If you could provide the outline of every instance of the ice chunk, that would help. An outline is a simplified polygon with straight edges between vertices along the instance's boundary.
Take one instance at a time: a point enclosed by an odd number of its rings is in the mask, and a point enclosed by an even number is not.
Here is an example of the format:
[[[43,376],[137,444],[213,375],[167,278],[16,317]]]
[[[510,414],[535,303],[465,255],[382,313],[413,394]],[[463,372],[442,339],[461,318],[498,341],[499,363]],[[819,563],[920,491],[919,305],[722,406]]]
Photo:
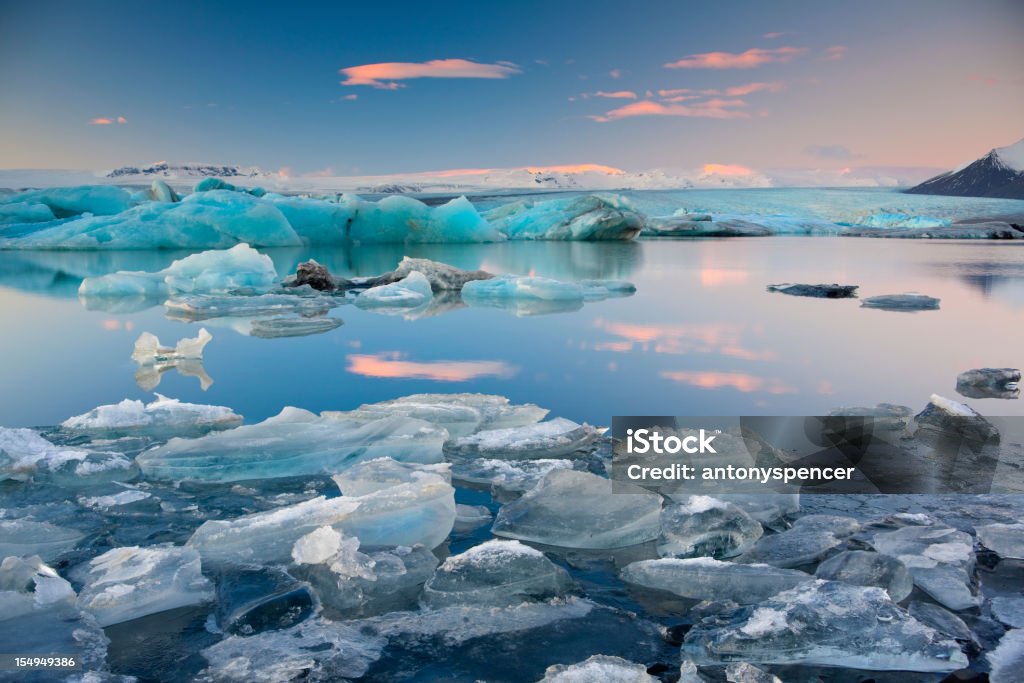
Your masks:
[[[951,612],[940,606],[929,602],[914,601],[909,605],[908,610],[913,617],[922,623],[933,628],[940,633],[960,642],[977,644],[977,640],[973,633],[963,620]]]
[[[706,558],[675,559],[665,558],[654,560],[642,560],[628,565],[620,572],[623,580],[634,585],[671,592],[682,597],[698,600],[731,601],[741,604],[751,604],[763,601],[778,593],[813,580],[813,576],[797,570],[779,568],[761,564],[739,564]]]
[[[342,535],[329,526],[323,526],[298,539],[292,549],[292,559],[298,564],[322,564],[342,550]],[[350,539],[355,541],[356,548],[358,548],[358,539]]]
[[[538,486],[500,509],[492,529],[495,535],[570,548],[604,549],[631,546],[658,538],[662,497],[625,482],[616,482],[614,495],[611,481],[590,473],[557,469],[550,472]]]
[[[120,272],[100,277],[86,278],[79,287],[79,296],[84,297],[141,296],[149,298],[177,294],[255,294],[266,292],[276,285],[277,275],[270,258],[244,243],[228,249],[206,251],[174,261],[168,268],[154,273],[138,272]]]
[[[839,581],[850,584],[864,586],[875,586],[885,589],[894,602],[900,602],[910,595],[913,588],[913,581],[905,565],[897,559],[883,554],[863,551],[846,551],[827,560],[819,565],[814,575],[821,579]]]
[[[0,480],[24,481],[34,476],[61,478],[72,480],[82,477],[86,478],[96,475],[108,478],[127,478],[133,476],[132,463],[119,453],[114,452],[98,451],[55,445],[31,429],[0,427]]]
[[[956,391],[967,398],[991,398],[1014,399],[1020,396],[1019,384],[1021,379],[1021,370],[1014,368],[980,368],[966,371],[957,376]]]
[[[777,292],[795,296],[818,298],[856,298],[858,285],[822,284],[798,284],[785,283],[767,285],[767,292]]]
[[[60,425],[62,430],[95,437],[116,438],[127,436],[148,436],[160,438],[199,435],[215,430],[231,429],[241,424],[243,418],[227,407],[186,403],[157,394],[156,399],[148,404],[138,400],[125,399],[117,404],[99,406],[83,414],[69,418]]]
[[[716,493],[716,498],[725,502],[729,502],[741,508],[754,519],[764,525],[768,525],[785,516],[798,512],[800,508],[800,493],[750,493],[722,494]]]
[[[800,585],[760,603],[708,618],[693,627],[686,636],[682,650],[699,664],[720,664],[739,659],[768,664],[793,664],[877,670],[947,672],[966,666],[968,660],[954,641],[943,638],[932,629],[920,623],[893,602],[881,588],[852,586],[837,582],[817,581]]]
[[[557,469],[573,469],[573,461],[562,459],[541,459],[522,461],[482,459],[471,457],[464,458],[456,455],[449,455],[454,479],[462,483],[491,486],[494,490],[506,493],[523,492],[533,488],[550,472]]]
[[[199,554],[194,548],[160,545],[145,547],[123,547],[115,548],[93,559],[82,573],[83,587],[79,597],[80,606],[94,615],[101,626],[107,626],[187,605],[198,604],[213,599],[213,585],[202,574]]]
[[[438,476],[451,483],[450,467],[447,463],[425,464],[402,462],[390,457],[382,457],[361,463],[332,477],[342,494],[346,496],[361,496],[394,486],[419,481],[425,473]]]
[[[999,431],[981,415],[965,404],[932,393],[928,404],[922,412],[915,416],[915,422],[919,429],[945,435],[960,436],[972,441],[999,441]]]
[[[20,192],[0,197],[0,206],[15,204],[33,204],[47,206],[55,218],[66,218],[87,213],[98,216],[113,215],[126,210],[131,206],[130,193],[123,188],[105,185],[87,185],[75,187],[58,187]]]
[[[293,577],[281,569],[272,567],[231,567],[218,572],[216,580],[217,591],[215,603],[217,627],[223,632],[232,634],[251,635],[269,630],[288,628],[311,616],[314,610],[316,599],[311,588]]]
[[[685,557],[708,556],[717,558],[728,557],[740,554],[749,548],[762,536],[763,530],[760,524],[735,505],[705,496],[691,496],[686,503],[667,506],[661,512],[661,534],[658,544],[658,554],[663,557]]]
[[[926,526],[908,526],[889,532],[876,533],[870,542],[877,551],[897,558],[908,568],[915,584],[938,602],[955,611],[976,607],[982,601],[972,593],[969,585],[974,566],[973,540],[970,535],[952,528],[939,525]]]
[[[733,662],[725,667],[726,679],[729,683],[783,683],[781,679],[754,666],[748,663],[742,662]]]
[[[745,237],[766,236],[776,234],[773,230],[763,225],[745,220],[734,218],[711,220],[710,216],[695,218],[689,215],[666,217],[652,217],[647,220],[642,233],[644,236],[659,237]]]
[[[38,223],[56,220],[56,216],[47,204],[25,201],[20,202],[0,203],[0,226],[27,223]]]
[[[449,291],[460,291],[467,282],[478,280],[485,280],[496,277],[492,274],[481,270],[469,271],[459,269],[447,264],[426,259],[405,256],[393,274],[400,278],[406,277],[413,272],[420,272],[428,279],[434,292]]]
[[[456,511],[455,530],[463,532],[468,532],[490,523],[494,517],[488,508],[482,505],[475,506],[456,504]]]
[[[413,271],[402,280],[390,284],[378,286],[364,291],[355,300],[356,305],[362,308],[414,308],[428,304],[433,297],[431,285],[426,276],[417,271]]]
[[[585,302],[596,301],[615,296],[631,296],[635,291],[635,285],[622,281],[588,280],[577,282],[566,282],[538,276],[501,276],[488,280],[482,280],[466,283],[462,291],[463,300],[469,305],[500,308],[508,310],[519,316],[525,316],[574,311],[582,307]]]
[[[152,498],[152,494],[148,492],[136,489],[128,489],[117,493],[108,495],[85,497],[79,499],[80,504],[93,509],[105,511],[115,507],[119,507],[125,505],[130,505],[134,503]]]
[[[136,382],[143,390],[151,391],[158,386],[164,373],[174,368],[185,376],[195,376],[199,378],[201,387],[205,392],[213,382],[202,366],[202,354],[204,348],[213,338],[205,328],[201,328],[196,338],[185,338],[178,341],[175,347],[161,347],[158,337],[146,331],[136,340],[132,357],[138,366],[135,376]]]
[[[856,226],[876,228],[929,228],[950,226],[952,221],[945,219],[901,213],[877,213],[860,217],[856,222]]]
[[[798,518],[793,522],[792,529],[803,532],[816,531],[827,531],[839,538],[846,538],[857,532],[861,528],[861,524],[854,518],[840,515],[822,514],[809,514]]]
[[[991,666],[989,677],[990,683],[1013,683],[1020,680],[1020,674],[1024,666],[1024,629],[1013,629],[1005,633],[1000,640],[996,649],[985,656]]]
[[[294,278],[286,278],[284,285],[288,287],[297,287],[308,286],[317,291],[332,292],[338,288],[339,281],[333,277],[327,268],[313,259],[298,264]]]
[[[154,179],[148,191],[148,196],[150,200],[159,202],[172,203],[180,201],[180,197],[167,183],[160,179]]]
[[[499,429],[529,425],[537,422],[547,415],[548,411],[533,404],[510,404],[509,399],[501,396],[480,394],[463,393],[459,394],[415,394],[388,401],[363,405],[350,412],[324,412],[325,416],[366,420],[389,416],[401,416],[427,421],[447,430],[452,438],[462,437],[482,430]]]
[[[994,552],[1001,558],[1008,559],[1024,560],[1024,523],[1006,524],[997,523],[974,528],[978,539],[985,547]]]
[[[995,597],[991,599],[991,608],[993,616],[1002,623],[1013,628],[1024,628],[1024,596],[1019,595],[1015,596],[1005,596]]]
[[[422,601],[425,606],[434,608],[458,605],[489,606],[505,606],[563,596],[573,585],[567,572],[552,562],[541,552],[515,541],[492,540],[473,547],[461,554],[449,557],[425,584]]]
[[[20,518],[0,520],[0,557],[40,555],[44,561],[51,561],[74,548],[85,535],[80,531],[55,525],[48,522]]]
[[[544,677],[539,683],[591,683],[597,681],[604,683],[657,683],[658,679],[648,674],[645,666],[633,663],[619,657],[600,655],[593,655],[584,661],[573,665],[553,665],[547,668]]]
[[[365,201],[357,197],[345,196],[340,203],[353,212],[353,218],[348,227],[347,237],[356,242],[365,243],[455,243],[504,241],[504,235],[482,218],[473,205],[464,197],[459,197],[439,206],[431,207],[411,197],[391,196],[376,202]]]
[[[448,436],[446,431],[422,420],[400,416],[361,420],[329,415],[318,416],[307,411],[289,407],[276,416],[257,424],[245,426],[192,439],[175,438],[138,456],[136,461],[147,476],[154,479],[223,482],[296,476],[338,472],[358,462],[386,456],[409,462],[433,463],[442,461],[442,445]]]
[[[282,563],[290,561],[293,548],[298,539],[326,525],[359,539],[364,546],[414,546],[418,544],[433,549],[449,535],[455,519],[454,489],[442,475],[428,469],[411,473],[408,481],[360,495],[349,495],[328,499],[322,496],[296,504],[242,516],[228,521],[206,521],[193,535],[187,544],[197,549],[205,562],[245,563],[255,560],[265,563]]]
[[[779,567],[795,567],[815,562],[825,556],[828,552],[843,542],[830,531],[813,528],[803,528],[795,527],[783,532],[764,536],[749,550],[738,557],[736,561],[743,563],[764,563]]]
[[[644,217],[621,196],[586,195],[561,199],[536,201],[522,200],[498,207],[485,213],[485,217],[490,224],[510,239],[549,240],[632,240],[638,235],[644,223]]]
[[[462,455],[475,455],[483,458],[524,460],[545,458],[552,459],[567,457],[590,446],[600,435],[601,431],[586,424],[581,425],[563,418],[556,418],[549,421],[518,427],[482,431],[455,440],[445,448]]]
[[[895,311],[905,311],[909,312],[921,310],[938,310],[940,306],[940,299],[925,295],[911,293],[882,295],[862,299],[861,307]]]

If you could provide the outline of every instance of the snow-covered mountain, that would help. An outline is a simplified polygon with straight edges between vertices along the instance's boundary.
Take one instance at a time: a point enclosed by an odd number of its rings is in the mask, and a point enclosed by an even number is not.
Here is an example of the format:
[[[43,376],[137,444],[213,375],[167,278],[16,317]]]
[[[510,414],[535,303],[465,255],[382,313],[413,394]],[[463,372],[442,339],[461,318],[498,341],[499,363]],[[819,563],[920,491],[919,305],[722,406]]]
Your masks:
[[[127,182],[156,178],[182,180],[210,177],[229,178],[253,178],[266,177],[273,175],[255,167],[244,168],[240,166],[198,163],[193,163],[172,165],[165,161],[160,161],[152,164],[141,166],[126,166],[114,169],[104,174],[106,178],[116,179]]]
[[[1013,145],[993,149],[986,155],[964,166],[934,177],[906,191],[910,193],[1003,198],[1024,199],[1024,138]]]

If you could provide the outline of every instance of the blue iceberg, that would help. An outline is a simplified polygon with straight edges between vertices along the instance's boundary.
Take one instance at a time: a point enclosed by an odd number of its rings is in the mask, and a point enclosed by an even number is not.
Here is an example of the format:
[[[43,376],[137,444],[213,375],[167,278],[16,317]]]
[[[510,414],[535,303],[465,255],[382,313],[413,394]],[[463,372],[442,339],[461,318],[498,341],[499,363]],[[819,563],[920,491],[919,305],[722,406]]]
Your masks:
[[[510,239],[549,240],[631,240],[639,234],[644,224],[644,216],[620,196],[586,195],[577,197],[541,201],[521,200],[488,211],[483,215],[491,225]]]

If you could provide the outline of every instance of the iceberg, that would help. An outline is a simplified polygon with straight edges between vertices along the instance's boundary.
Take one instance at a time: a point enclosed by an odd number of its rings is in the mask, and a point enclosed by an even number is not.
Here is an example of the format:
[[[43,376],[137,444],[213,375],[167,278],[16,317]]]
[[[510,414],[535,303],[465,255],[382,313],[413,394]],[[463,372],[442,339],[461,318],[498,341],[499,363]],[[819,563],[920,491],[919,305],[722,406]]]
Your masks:
[[[344,236],[354,242],[368,244],[393,243],[460,243],[497,242],[506,240],[499,227],[489,224],[465,197],[458,197],[440,206],[432,207],[410,197],[400,196],[391,196],[376,202],[369,202],[353,196],[344,195],[339,202],[353,213]]]
[[[613,483],[609,480],[590,473],[555,468],[540,483],[517,500],[502,506],[497,515],[492,530],[495,535],[567,548],[606,549],[626,547],[657,539],[660,529],[661,497],[634,485],[616,482],[613,496]]]
[[[549,421],[518,427],[480,431],[475,434],[458,438],[446,445],[446,450],[463,457],[474,456],[489,459],[528,460],[537,459],[556,459],[569,457],[593,444],[602,432],[586,424],[581,425],[564,418],[556,418]]]
[[[613,195],[607,196],[587,195],[578,197],[538,201],[522,200],[501,206],[486,212],[484,216],[492,226],[510,239],[547,240],[632,240],[639,234],[644,224],[644,216],[631,206],[625,198]]]
[[[25,428],[10,428],[0,427],[0,480],[25,481],[33,477],[61,478],[70,483],[79,480],[87,481],[91,479],[130,478],[136,475],[131,462],[117,452],[98,451],[55,445],[33,430]]]
[[[646,237],[745,237],[766,236],[776,234],[767,227],[746,220],[734,219],[724,219],[712,220],[710,216],[705,217],[701,216],[683,215],[666,217],[652,217],[648,219],[641,234]]]
[[[665,591],[693,600],[730,601],[739,604],[752,604],[762,602],[777,594],[814,580],[813,576],[797,570],[780,568],[761,564],[738,564],[705,557],[683,559],[667,558],[640,561],[629,564],[621,572],[622,579],[632,585]]]
[[[767,292],[777,292],[794,296],[817,298],[856,298],[858,285],[822,284],[802,284],[784,283],[782,284],[771,284],[767,286]]]
[[[967,666],[967,659],[957,644],[916,620],[892,601],[883,589],[872,587],[850,586],[839,582],[813,581],[790,589],[754,606],[748,606],[705,619],[690,630],[684,640],[683,653],[702,665],[722,664],[739,660],[771,664],[791,664],[850,668],[880,671],[948,672]]]
[[[99,624],[104,627],[180,607],[198,604],[211,600],[214,594],[212,583],[202,575],[200,556],[194,548],[159,545],[146,547],[123,547],[115,548],[91,560],[81,573],[83,587],[79,595],[79,606],[94,615]]]
[[[915,584],[938,602],[952,610],[959,611],[978,606],[981,602],[981,598],[972,594],[970,584],[975,562],[972,537],[967,533],[938,524],[925,526],[908,526],[889,532],[876,533],[870,542],[877,551],[898,559],[908,568]]]
[[[911,312],[923,310],[938,310],[940,306],[940,299],[920,294],[906,293],[904,294],[881,295],[866,298],[862,300],[861,307],[892,311],[898,311]]]
[[[582,307],[585,302],[594,302],[613,297],[630,297],[637,291],[633,283],[611,280],[585,280],[578,282],[567,282],[539,276],[499,276],[491,279],[472,281],[465,284],[462,290],[463,301],[471,306],[481,306],[507,309],[520,316],[573,311]]]
[[[0,203],[0,226],[30,223],[40,223],[57,220],[51,208],[44,204],[25,201],[20,202]]]
[[[249,331],[250,336],[267,339],[307,336],[328,332],[343,325],[343,320],[335,317],[319,317],[309,318],[297,316],[281,316],[265,319],[253,320]]]
[[[645,666],[618,657],[601,655],[594,655],[582,662],[570,665],[552,665],[546,669],[544,678],[537,683],[589,683],[595,681],[606,683],[656,683],[660,680],[648,674]]]
[[[816,578],[843,582],[854,585],[879,587],[885,589],[894,602],[900,602],[910,595],[913,589],[913,581],[905,565],[897,559],[883,554],[864,551],[846,551],[826,560],[819,565],[815,573]]]
[[[424,274],[413,270],[408,276],[396,282],[371,288],[366,290],[359,294],[355,301],[356,305],[361,308],[415,308],[429,304],[433,297],[431,284]]]
[[[158,202],[173,203],[181,201],[177,193],[164,181],[160,179],[154,179],[147,193],[149,199]]]
[[[179,294],[258,294],[267,292],[277,284],[277,273],[270,258],[244,243],[228,249],[206,251],[174,261],[168,268],[154,273],[138,272],[119,272],[100,277],[86,278],[78,289],[81,298],[138,296],[153,298]]]
[[[107,185],[86,185],[75,187],[59,187],[19,192],[8,195],[0,195],[0,208],[15,205],[44,206],[49,210],[51,217],[61,219],[86,214],[101,216],[117,214],[130,208],[131,202],[130,193],[123,188]]]
[[[38,555],[45,561],[52,561],[74,548],[86,535],[75,529],[61,527],[48,522],[21,518],[0,520],[0,557],[16,556],[23,557]]]
[[[563,597],[572,586],[572,581],[566,571],[552,562],[539,551],[515,541],[491,540],[475,546],[464,552],[446,559],[424,586],[422,601],[425,607],[436,608],[458,605],[502,607]]]
[[[995,523],[976,527],[975,532],[981,544],[998,555],[1002,559],[1024,560],[1024,523],[1005,524]]]
[[[386,456],[409,462],[436,463],[442,460],[442,444],[449,436],[445,430],[422,420],[400,416],[361,420],[326,413],[320,416],[298,408],[286,407],[281,413],[262,422],[191,439],[174,438],[137,456],[136,461],[146,476],[154,479],[220,482],[287,477],[337,472],[359,462]]]
[[[472,281],[493,279],[494,275],[483,270],[469,271],[456,268],[447,264],[426,259],[404,256],[393,274],[395,277],[402,278],[406,277],[414,271],[422,273],[429,281],[434,292],[455,291],[461,291],[465,284]]]
[[[410,468],[406,481],[366,492],[362,495],[343,490],[343,496],[329,499],[321,496],[296,504],[241,516],[228,521],[216,520],[207,521],[196,530],[187,543],[200,552],[204,563],[286,563],[291,561],[296,540],[324,526],[329,526],[349,537],[356,536],[364,547],[422,546],[433,549],[450,534],[456,515],[453,488],[445,477],[429,468]],[[359,465],[351,473],[350,481],[359,481]]]
[[[63,431],[103,438],[118,438],[128,436],[147,436],[157,438],[168,438],[174,436],[198,436],[211,431],[231,429],[240,425],[244,419],[229,408],[220,406],[186,403],[157,394],[156,399],[146,405],[140,400],[123,399],[120,403],[100,406],[80,415],[69,418],[60,425]]]
[[[968,405],[932,393],[927,406],[913,418],[917,428],[916,437],[923,433],[932,433],[940,436],[964,439],[975,444],[1000,441],[1000,435],[998,429]]]
[[[991,398],[1014,399],[1020,396],[1021,370],[1016,368],[979,368],[966,371],[957,375],[956,386],[956,391],[967,398]]]
[[[158,338],[150,332],[143,332],[135,343],[132,358],[138,366],[135,375],[136,382],[143,390],[151,391],[158,386],[165,372],[174,369],[184,376],[198,376],[202,390],[206,390],[214,383],[202,366],[202,356],[204,348],[213,338],[205,328],[201,328],[196,338],[185,338],[178,341],[174,348],[161,346]]]
[[[751,547],[764,534],[761,525],[737,506],[708,496],[691,496],[688,502],[666,506],[661,513],[661,535],[658,541],[658,554],[663,557],[689,557],[704,556],[720,558],[738,555]]]

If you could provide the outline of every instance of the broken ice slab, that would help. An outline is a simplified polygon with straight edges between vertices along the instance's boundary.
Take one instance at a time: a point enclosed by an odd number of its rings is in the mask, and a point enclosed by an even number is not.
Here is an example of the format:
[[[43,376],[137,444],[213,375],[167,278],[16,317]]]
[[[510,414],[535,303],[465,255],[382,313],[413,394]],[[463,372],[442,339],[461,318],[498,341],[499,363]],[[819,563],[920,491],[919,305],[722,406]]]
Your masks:
[[[870,542],[877,551],[897,558],[908,568],[915,584],[938,602],[955,611],[963,610],[975,607],[981,603],[981,598],[973,594],[970,585],[975,562],[972,537],[967,533],[937,524],[924,526],[908,526],[889,532],[876,533]]]
[[[425,275],[417,271],[413,271],[404,278],[395,282],[364,290],[355,298],[355,303],[358,307],[368,309],[410,309],[428,305],[433,297],[431,284]]]
[[[99,624],[104,627],[183,606],[203,603],[213,598],[213,584],[202,575],[200,556],[194,548],[163,545],[143,547],[123,547],[115,548],[91,560],[78,574],[84,586],[79,595],[79,605],[94,616]]]
[[[456,518],[454,526],[455,530],[463,533],[472,531],[493,521],[493,516],[488,508],[482,505],[473,506],[460,504],[456,504]]]
[[[85,535],[76,529],[66,528],[47,522],[21,518],[0,520],[0,557],[17,556],[22,557],[36,555],[41,556],[44,561],[51,561],[76,547]]]
[[[387,456],[410,462],[433,463],[442,461],[441,446],[448,436],[446,431],[422,420],[399,416],[362,420],[325,414],[321,416],[297,408],[287,407],[279,414],[260,423],[191,439],[176,438],[140,454],[135,460],[146,476],[153,479],[222,482],[275,478],[338,472],[359,462]]]
[[[132,462],[119,453],[55,445],[33,430],[25,428],[10,428],[0,427],[0,480],[25,481],[34,478],[44,478],[68,485],[79,485],[114,480],[125,480],[133,478],[137,473]]]
[[[981,544],[998,555],[1002,559],[1024,560],[1024,523],[1006,524],[996,523],[988,525],[975,527],[975,532]]]
[[[769,564],[777,567],[788,568],[809,564],[821,559],[833,549],[841,545],[843,541],[830,531],[812,527],[808,528],[794,527],[780,533],[762,536],[753,547],[736,558],[736,562]]]
[[[474,434],[456,439],[445,446],[446,450],[461,456],[474,456],[490,459],[527,460],[534,459],[556,459],[569,457],[591,445],[603,432],[586,424],[581,425],[564,418],[556,418],[548,421],[517,427],[480,431]]]
[[[684,559],[668,558],[640,561],[627,565],[621,572],[622,579],[628,583],[647,588],[667,591],[685,598],[697,600],[730,601],[740,604],[751,604],[763,601],[778,593],[813,580],[813,576],[798,570],[780,568],[762,564],[739,564],[704,557]]]
[[[164,302],[168,318],[185,321],[196,321],[235,317],[250,318],[259,318],[284,315],[309,317],[325,315],[333,308],[345,302],[343,298],[318,295],[268,293],[254,296],[211,295],[174,296]]]
[[[548,667],[543,678],[537,683],[584,683],[590,681],[601,681],[605,683],[656,683],[660,680],[647,673],[647,667],[615,656],[594,655],[580,663],[570,665],[559,664]]]
[[[1017,399],[1020,394],[1019,384],[1021,379],[1021,370],[1014,368],[980,368],[966,371],[957,376],[956,391],[967,398],[986,398]]]
[[[244,243],[228,249],[206,251],[179,259],[163,270],[151,273],[143,272],[119,272],[99,277],[85,278],[79,289],[80,298],[125,297],[141,296],[151,298],[170,295],[207,294],[258,294],[267,292],[277,284],[277,273],[270,258]]]
[[[551,471],[557,469],[574,469],[574,461],[562,459],[541,459],[520,461],[497,459],[483,459],[472,457],[465,458],[449,454],[448,458],[452,465],[452,476],[455,481],[465,484],[489,487],[494,491],[507,494],[524,492],[535,487]]]
[[[905,294],[881,295],[862,299],[861,307],[893,311],[911,312],[927,310],[938,310],[940,306],[940,299],[925,295],[909,293]]]
[[[421,545],[433,549],[449,535],[456,517],[453,487],[435,467],[417,468],[411,466],[406,482],[375,489],[364,482],[365,495],[346,495],[329,499],[322,496],[296,504],[225,520],[206,521],[193,535],[187,544],[199,551],[205,563],[245,563],[255,561],[266,563],[286,563],[291,561],[293,546],[298,539],[324,526],[329,526],[349,536],[356,536],[364,547],[410,546]],[[356,465],[350,473],[357,481],[361,465]]]
[[[213,338],[205,328],[201,328],[196,338],[186,338],[179,340],[174,347],[161,346],[158,337],[146,331],[136,340],[132,358],[139,367],[136,371],[136,382],[144,391],[151,391],[158,386],[165,372],[175,369],[185,376],[194,376],[199,378],[202,390],[206,391],[213,382],[202,366],[202,356],[204,348]]]
[[[522,200],[503,205],[486,212],[484,216],[489,224],[511,239],[548,240],[633,240],[641,231],[645,219],[624,197],[616,195],[586,195],[561,199],[533,201]]]
[[[435,608],[459,605],[500,607],[564,596],[572,587],[573,583],[566,571],[551,561],[540,551],[515,541],[490,540],[446,559],[424,586],[422,601],[426,607]]]
[[[307,336],[325,333],[340,327],[343,323],[343,319],[332,317],[316,317],[283,316],[270,318],[253,320],[249,334],[254,337],[269,339]]]
[[[800,510],[800,493],[738,493],[722,494],[716,493],[715,498],[722,501],[731,503],[741,508],[754,519],[764,525],[772,525],[785,516],[794,514]],[[679,496],[670,496],[675,499]]]
[[[0,564],[0,642],[5,650],[21,655],[62,656],[74,656],[82,670],[103,669],[109,641],[93,618],[79,609],[74,591],[71,585],[37,556],[27,557],[6,557]]]
[[[908,607],[909,613],[917,620],[944,635],[962,643],[972,643],[977,644],[977,639],[965,622],[956,615],[941,606],[930,602],[914,601]]]
[[[631,282],[610,280],[584,280],[577,282],[567,282],[539,276],[501,276],[486,280],[478,280],[466,283],[462,290],[462,298],[469,305],[502,308],[521,316],[578,310],[586,302],[598,301],[612,297],[632,296],[637,290]]]
[[[856,298],[858,285],[822,284],[802,284],[785,283],[767,285],[767,292],[777,292],[795,296],[818,298]]]
[[[213,431],[235,428],[242,423],[243,417],[233,412],[230,408],[212,405],[185,403],[156,394],[156,399],[147,404],[139,400],[125,399],[118,404],[102,405],[80,415],[69,418],[61,424],[61,431],[98,438],[112,439],[130,436],[145,436],[164,439],[174,436],[197,436]]]
[[[839,581],[854,585],[879,587],[885,589],[894,602],[900,602],[910,595],[913,589],[913,581],[909,572],[905,565],[897,559],[883,554],[864,551],[846,551],[830,558],[820,564],[814,575],[820,579]]]
[[[216,580],[216,596],[215,605],[218,627],[225,633],[249,636],[266,631],[288,628],[304,620],[314,612],[315,598],[309,586],[287,574],[284,570],[273,567],[231,567],[218,573]]]
[[[734,661],[746,661],[767,664],[792,664],[888,671],[948,672],[967,666],[967,659],[956,643],[917,621],[892,601],[884,590],[874,587],[850,586],[839,582],[813,581],[778,594],[757,605],[744,607],[704,619],[686,634],[682,653],[702,665],[722,664]]]
[[[991,599],[991,610],[994,617],[1002,623],[1013,628],[1024,628],[1024,595],[1018,595],[1014,596],[1005,596],[995,597]]]
[[[998,442],[1000,438],[999,430],[981,415],[967,405],[932,393],[927,407],[913,418],[918,430],[948,437],[960,437],[969,441],[981,443]]]
[[[585,472],[557,469],[550,472],[540,483],[517,500],[502,506],[491,529],[495,535],[568,548],[603,549],[627,547],[656,539],[660,530],[661,496],[624,482],[616,482],[614,492],[610,480]]]
[[[511,404],[508,398],[492,395],[466,393],[454,394],[416,394],[372,404],[364,404],[352,411],[342,412],[327,411],[322,415],[340,419],[351,419],[362,421],[391,416],[399,416],[426,421],[446,430],[452,438],[462,437],[483,430],[511,428],[533,424],[544,418],[549,411],[534,404]]]
[[[727,683],[784,683],[781,679],[750,664],[745,662],[734,662],[727,665],[725,669]]]
[[[658,541],[658,554],[663,557],[697,557],[704,556],[718,558],[729,557],[740,554],[751,547],[763,534],[762,526],[737,506],[708,496],[691,496],[686,502],[667,506],[661,511],[661,535]]]
[[[1019,682],[1021,672],[1024,667],[1024,629],[1013,629],[1006,632],[1001,638],[996,649],[985,656],[990,666],[989,683],[1014,683]]]

